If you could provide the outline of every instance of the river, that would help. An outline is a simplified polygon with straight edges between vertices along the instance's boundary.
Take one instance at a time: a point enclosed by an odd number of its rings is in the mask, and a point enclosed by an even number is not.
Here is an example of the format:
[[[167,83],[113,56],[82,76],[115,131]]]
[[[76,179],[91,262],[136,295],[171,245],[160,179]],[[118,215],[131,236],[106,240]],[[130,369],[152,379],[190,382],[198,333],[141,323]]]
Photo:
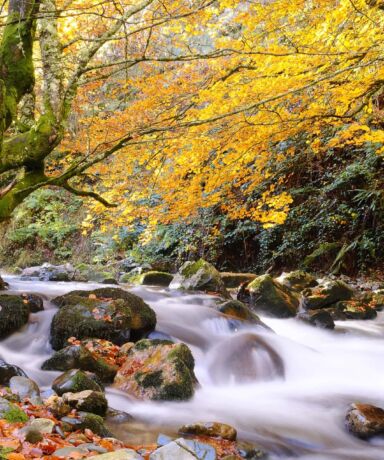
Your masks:
[[[157,329],[190,346],[196,361],[196,374],[200,384],[193,399],[187,402],[139,402],[114,389],[106,390],[110,406],[134,415],[135,422],[115,428],[116,434],[127,441],[153,442],[155,434],[160,431],[170,433],[182,424],[199,421],[218,421],[227,423],[237,428],[240,439],[255,442],[271,453],[271,459],[330,460],[384,460],[384,438],[376,438],[368,442],[359,440],[347,433],[344,427],[344,417],[350,402],[364,402],[384,407],[384,313],[380,313],[375,320],[337,322],[335,331],[320,330],[293,319],[281,319],[261,318],[274,332],[255,326],[240,327],[236,322],[228,321],[213,309],[214,297],[155,288],[133,287],[130,291],[140,296],[156,311],[158,322]],[[31,315],[29,324],[0,343],[0,356],[8,362],[19,366],[41,386],[49,388],[52,381],[59,373],[40,370],[40,366],[52,353],[48,340],[50,323],[56,309],[49,301],[52,297],[77,289],[92,289],[100,286],[95,284],[22,281],[16,277],[3,276],[10,285],[9,292],[34,292],[45,296],[45,311]]]

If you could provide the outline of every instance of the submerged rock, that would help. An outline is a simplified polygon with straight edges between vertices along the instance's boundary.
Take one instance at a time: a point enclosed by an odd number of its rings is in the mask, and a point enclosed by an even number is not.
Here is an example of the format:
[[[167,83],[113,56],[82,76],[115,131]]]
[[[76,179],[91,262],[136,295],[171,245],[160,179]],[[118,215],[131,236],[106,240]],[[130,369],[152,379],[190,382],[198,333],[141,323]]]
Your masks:
[[[119,288],[110,288],[106,287],[88,291],[72,291],[65,295],[54,298],[53,303],[61,308],[67,305],[73,305],[79,297],[101,301],[106,300],[107,302],[120,300],[124,300],[124,309],[126,312],[130,311],[130,335],[129,339],[135,341],[143,337],[148,333],[154,330],[156,326],[156,315],[152,308],[144,302],[141,298],[136,295]]]
[[[29,310],[28,306],[23,301],[21,297],[14,295],[0,295],[0,339],[5,337],[21,328],[21,327],[27,323],[29,316]]]
[[[335,325],[331,313],[322,309],[318,310],[303,312],[298,314],[297,318],[309,324],[320,328],[329,329],[334,329]]]
[[[27,377],[26,373],[19,367],[18,366],[6,363],[4,360],[0,359],[0,385],[5,386],[9,386],[9,382],[12,377],[17,376]]]
[[[257,275],[250,273],[243,273],[225,272],[221,272],[220,274],[221,278],[223,281],[226,288],[238,288],[242,283],[248,284],[254,280],[257,276]]]
[[[188,347],[182,343],[175,343],[163,340],[153,340],[145,339],[138,342],[132,347],[128,351],[126,359],[116,376],[114,382],[115,387],[139,399],[166,400],[186,400],[192,397],[197,380],[194,374],[194,359]]]
[[[369,438],[384,433],[384,410],[381,408],[367,404],[356,403],[351,405],[346,415],[345,421],[347,429],[354,435],[360,438]]]
[[[317,286],[312,288],[308,288],[302,292],[302,305],[304,309],[318,309],[330,306],[340,301],[349,300],[353,297],[353,290],[345,283],[339,280],[326,280]]]
[[[55,379],[52,384],[52,389],[60,396],[68,392],[80,392],[84,390],[92,390],[102,392],[104,388],[95,374],[77,369],[73,369],[66,372]]]
[[[280,283],[289,288],[295,291],[300,292],[304,289],[316,286],[318,283],[314,276],[306,272],[299,270],[281,274],[276,280]]]
[[[188,261],[181,267],[171,283],[169,288],[176,289],[195,290],[209,292],[213,292],[221,294],[224,297],[228,299],[229,295],[221,278],[220,274],[215,267],[204,260],[201,259],[195,262]]]
[[[213,437],[217,437],[231,441],[235,441],[237,437],[237,433],[236,429],[227,424],[216,422],[199,422],[194,424],[184,425],[178,429],[178,433],[182,435],[191,435]]]
[[[281,318],[291,317],[295,316],[299,306],[299,301],[296,295],[286,287],[276,281],[269,275],[262,275],[257,278],[247,286],[250,296],[250,302],[252,309],[262,312],[270,316]]]

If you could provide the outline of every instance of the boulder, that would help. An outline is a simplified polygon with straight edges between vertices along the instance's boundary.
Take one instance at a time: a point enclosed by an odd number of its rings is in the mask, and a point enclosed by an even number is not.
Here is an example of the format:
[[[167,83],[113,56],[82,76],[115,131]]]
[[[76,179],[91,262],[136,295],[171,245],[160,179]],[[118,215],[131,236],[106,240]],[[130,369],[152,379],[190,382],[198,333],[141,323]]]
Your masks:
[[[249,273],[243,273],[225,272],[221,272],[220,274],[222,281],[223,281],[226,288],[238,288],[242,283],[248,284],[254,280],[257,276],[257,275]]]
[[[111,364],[105,359],[96,355],[90,351],[83,345],[71,345],[58,351],[50,358],[43,363],[42,368],[44,370],[66,371],[72,369],[79,369],[95,373],[103,382],[111,382],[115,376],[118,369],[116,365]]]
[[[251,310],[248,306],[241,302],[237,300],[229,300],[217,306],[219,311],[224,314],[232,317],[239,320],[248,322],[253,324],[257,324],[267,328],[262,322],[256,313]]]
[[[188,347],[182,343],[175,343],[164,340],[153,340],[145,339],[138,342],[132,347],[128,351],[126,359],[116,376],[114,382],[115,387],[139,399],[164,400],[185,400],[190,399],[193,395],[195,386],[197,382],[194,372],[194,359]]]
[[[103,391],[103,387],[100,381],[95,374],[77,369],[73,369],[64,373],[55,379],[52,384],[52,389],[61,397],[64,393],[71,392],[76,393],[85,390],[92,390],[96,391],[101,392]]]
[[[156,315],[152,308],[148,305],[139,297],[131,293],[119,288],[109,288],[105,287],[89,291],[73,291],[63,296],[56,297],[53,301],[53,303],[61,308],[66,305],[72,305],[76,302],[78,297],[81,297],[96,300],[107,300],[108,303],[112,300],[124,300],[124,308],[127,313],[129,308],[131,318],[130,325],[130,340],[135,341],[143,337],[148,333],[154,330],[156,326]]]
[[[105,339],[117,344],[123,344],[129,340],[132,321],[131,310],[128,303],[124,299],[110,300],[103,300],[73,295],[67,298],[68,302],[54,315],[51,325],[50,334],[50,342],[54,350],[59,350],[67,345],[67,340],[71,337],[76,337],[77,339],[94,338]]]
[[[301,303],[304,309],[318,309],[327,307],[340,301],[349,300],[353,297],[353,290],[346,284],[342,281],[338,280],[325,280],[315,287],[306,289],[302,292],[302,299]]]
[[[346,415],[345,421],[348,431],[360,438],[366,439],[384,433],[384,409],[368,404],[354,403],[350,407]]]
[[[179,271],[175,276],[170,284],[170,289],[178,289],[193,290],[218,293],[225,298],[229,298],[230,297],[226,289],[219,273],[215,268],[215,267],[202,259],[195,262],[187,261],[179,270]]]
[[[9,386],[9,382],[12,377],[17,376],[27,377],[27,376],[23,370],[19,367],[11,364],[6,363],[4,360],[0,359],[0,386]]]
[[[231,441],[236,441],[237,436],[237,432],[234,428],[229,425],[223,423],[215,422],[199,422],[194,424],[184,425],[178,429],[178,433],[182,435],[187,435],[204,436],[225,439]]]
[[[6,290],[8,287],[9,286],[7,282],[4,281],[2,277],[0,277],[0,290]]]
[[[0,295],[0,339],[5,337],[21,328],[21,327],[27,323],[29,316],[29,310],[28,306],[24,303],[21,297],[14,295]]]
[[[18,396],[21,400],[26,398],[32,401],[35,405],[41,404],[40,391],[38,385],[32,380],[26,377],[20,376],[15,376],[10,379],[9,386],[12,393]]]
[[[76,266],[75,277],[76,281],[91,282],[106,284],[118,284],[117,279],[117,274],[116,270],[109,270],[102,266],[90,265],[82,263]]]
[[[172,281],[174,277],[170,273],[155,271],[150,271],[140,275],[139,282],[139,284],[146,285],[163,286],[168,287]]]
[[[42,266],[29,267],[24,269],[21,274],[21,279],[37,279],[41,281],[71,281],[75,280],[75,269],[72,265],[68,263],[63,265],[53,265],[45,262]]]
[[[108,403],[104,394],[104,393],[96,391],[90,390],[85,390],[80,392],[74,393],[70,392],[64,393],[62,398],[64,403],[77,410],[91,413],[96,414],[101,416],[105,416],[108,408]]]
[[[43,440],[43,435],[52,433],[55,424],[52,420],[44,418],[37,418],[29,421],[19,432],[25,439],[25,441],[32,443],[36,443]]]
[[[23,293],[22,296],[23,301],[27,306],[28,307],[30,312],[32,313],[36,313],[44,310],[44,307],[43,300],[39,295],[35,294],[29,294]]]
[[[333,318],[330,312],[321,309],[321,310],[308,311],[299,313],[297,318],[309,324],[320,328],[327,329],[334,329],[335,326]]]
[[[296,315],[299,305],[299,301],[295,293],[275,280],[269,275],[266,274],[258,277],[247,286],[250,296],[250,304],[252,309],[262,312],[272,317],[283,318],[292,317]]]
[[[342,301],[338,302],[335,306],[345,317],[345,319],[362,319],[360,320],[368,319],[372,319],[376,318],[377,314],[376,310],[371,306],[365,303],[358,300],[351,300],[347,301]]]
[[[179,438],[157,449],[149,456],[149,460],[199,460],[216,460],[217,458],[216,452],[214,448],[208,444],[203,443],[193,440],[188,440],[183,438]]]
[[[60,418],[63,425],[63,429],[66,431],[73,431],[89,429],[94,433],[102,437],[110,437],[113,435],[105,426],[103,418],[99,415],[80,411],[74,417],[67,416]]]
[[[281,274],[276,280],[283,285],[295,291],[300,292],[304,289],[316,286],[318,283],[314,276],[306,272],[299,270]]]

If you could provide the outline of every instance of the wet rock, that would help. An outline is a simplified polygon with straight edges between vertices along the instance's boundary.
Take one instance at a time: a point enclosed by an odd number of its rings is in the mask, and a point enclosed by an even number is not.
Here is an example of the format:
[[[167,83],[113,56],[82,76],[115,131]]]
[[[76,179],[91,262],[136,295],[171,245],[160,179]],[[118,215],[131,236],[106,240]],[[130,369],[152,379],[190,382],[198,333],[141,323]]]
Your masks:
[[[68,404],[71,407],[78,410],[95,414],[102,416],[106,414],[108,407],[108,403],[105,397],[104,393],[91,390],[86,390],[76,393],[68,392],[64,394],[62,398],[64,403]]]
[[[345,421],[347,429],[354,435],[360,438],[366,439],[384,433],[384,410],[381,408],[367,404],[356,403],[351,405],[346,415]]]
[[[322,310],[318,310],[303,312],[298,314],[297,318],[309,324],[320,328],[327,329],[334,329],[335,326],[334,321],[330,312],[320,309]]]
[[[100,416],[95,414],[84,412],[78,412],[76,417],[70,417],[68,416],[62,417],[61,422],[63,423],[63,427],[65,431],[72,431],[90,429],[93,433],[98,435],[102,437],[111,437],[112,435],[110,431],[105,427],[103,418]]]
[[[38,385],[32,380],[26,377],[20,376],[15,376],[10,379],[9,386],[12,393],[18,395],[22,399],[28,398],[34,404],[38,405],[42,403],[40,396],[40,391]]]
[[[281,274],[276,280],[280,283],[288,288],[298,292],[300,292],[304,289],[316,286],[318,283],[315,277],[308,273],[300,270],[290,272]]]
[[[100,460],[143,460],[143,457],[138,454],[138,453],[131,449],[122,449],[113,452],[107,453],[100,455],[89,457],[89,459]]]
[[[44,370],[49,370],[66,371],[72,369],[79,369],[95,373],[103,382],[111,382],[115,376],[118,369],[118,367],[109,363],[104,359],[93,354],[83,345],[73,345],[63,348],[57,352],[50,358],[43,363],[42,368]]]
[[[170,285],[170,289],[177,289],[194,290],[219,293],[225,298],[229,298],[229,295],[226,289],[219,273],[215,268],[215,267],[202,259],[195,262],[188,261],[180,268]]]
[[[327,307],[340,301],[349,300],[353,297],[353,290],[345,283],[339,280],[326,280],[317,286],[312,288],[305,289],[302,293],[302,305],[304,309],[318,309]]]
[[[9,287],[8,283],[4,281],[2,277],[0,277],[0,290],[5,290]]]
[[[129,414],[123,411],[118,410],[110,408],[109,407],[106,416],[106,421],[107,423],[116,424],[120,424],[124,423],[131,422],[133,421],[133,417]]]
[[[139,281],[140,284],[144,285],[165,286],[165,287],[169,286],[172,281],[174,277],[170,273],[155,271],[150,271],[141,275]]]
[[[369,305],[365,303],[358,300],[352,300],[348,301],[344,301],[336,303],[336,308],[343,313],[346,319],[362,319],[360,320],[368,319],[372,319],[376,318],[377,314],[376,310]]]
[[[199,422],[194,424],[184,425],[178,429],[178,433],[182,435],[191,435],[212,437],[216,437],[224,439],[231,441],[235,441],[237,437],[237,433],[236,429],[227,424],[216,422]]]
[[[222,281],[223,281],[226,288],[238,288],[241,284],[245,283],[246,285],[252,282],[257,276],[257,275],[249,273],[241,273],[225,272],[221,272],[220,274]]]
[[[35,294],[22,294],[22,298],[24,303],[28,306],[30,312],[32,313],[36,313],[44,310],[44,307],[43,300],[39,295]]]
[[[9,386],[9,382],[12,377],[17,376],[27,377],[26,373],[19,367],[18,366],[6,363],[4,360],[0,359],[0,385],[3,386]]]
[[[68,392],[80,392],[84,390],[92,390],[101,392],[103,391],[103,387],[100,381],[95,374],[77,369],[73,369],[66,372],[55,379],[52,384],[52,389],[60,396]]]
[[[41,281],[71,281],[75,280],[75,270],[73,266],[69,263],[62,265],[57,265],[57,266],[47,263],[40,266],[30,267],[24,269],[21,274],[21,279],[37,279]]]
[[[148,460],[197,460],[195,459],[204,460],[217,460],[216,450],[211,446],[194,440],[187,440],[183,438],[179,438],[154,451],[150,456]]]
[[[73,305],[77,300],[79,296],[87,299],[100,300],[114,301],[123,300],[125,312],[129,309],[131,318],[130,327],[130,340],[135,341],[143,337],[148,333],[154,330],[156,326],[156,315],[152,308],[148,305],[139,297],[122,289],[116,288],[109,288],[105,287],[89,291],[73,291],[63,296],[53,299],[53,303],[61,308],[67,305]]]
[[[241,457],[242,458],[250,460],[264,460],[268,458],[268,454],[257,446],[251,443],[244,441],[238,441],[237,446],[238,450]]]
[[[0,339],[5,337],[21,328],[21,327],[27,323],[29,316],[29,310],[28,306],[24,303],[21,297],[14,295],[0,295]]]
[[[299,303],[297,296],[290,290],[276,281],[269,275],[263,275],[258,277],[251,283],[247,287],[250,294],[250,304],[253,309],[274,317],[281,318],[294,317],[298,309]]]
[[[257,314],[252,311],[248,306],[241,302],[237,300],[229,300],[219,305],[219,311],[222,313],[237,319],[255,324],[259,324],[265,326],[260,319]]]
[[[128,351],[127,358],[115,377],[114,386],[139,399],[166,400],[187,400],[193,396],[196,379],[194,372],[194,359],[189,349],[185,344],[159,340],[151,340],[145,339],[138,342]]]

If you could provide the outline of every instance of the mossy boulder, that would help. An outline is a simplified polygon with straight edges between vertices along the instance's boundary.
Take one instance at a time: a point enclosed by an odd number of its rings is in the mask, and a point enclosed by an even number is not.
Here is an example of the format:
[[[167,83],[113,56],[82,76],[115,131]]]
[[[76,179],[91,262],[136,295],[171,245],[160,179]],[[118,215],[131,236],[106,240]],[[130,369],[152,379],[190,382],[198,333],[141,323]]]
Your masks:
[[[58,351],[51,357],[43,363],[42,368],[44,370],[67,371],[73,369],[79,369],[95,373],[103,382],[111,382],[114,378],[118,369],[116,365],[111,364],[105,359],[92,353],[84,345],[71,345]]]
[[[75,337],[78,339],[93,338],[105,339],[117,344],[123,344],[129,340],[132,320],[131,310],[127,302],[122,299],[112,300],[103,300],[72,295],[67,298],[68,302],[54,315],[51,325],[50,335],[51,333],[50,342],[53,349],[58,350],[66,346],[68,338]]]
[[[103,390],[103,386],[100,381],[95,374],[85,371],[78,369],[73,369],[64,373],[55,379],[52,384],[52,388],[60,397],[65,393],[70,392],[77,393],[86,390],[92,390],[100,392],[104,391]]]
[[[377,314],[376,310],[371,306],[361,301],[357,300],[351,300],[347,301],[341,301],[337,303],[335,307],[342,312],[346,319],[362,319],[360,320],[368,319],[372,319],[376,318]]]
[[[267,327],[260,319],[257,314],[253,311],[245,304],[237,300],[228,300],[218,306],[218,310],[222,313],[236,319],[254,324],[258,324]]]
[[[194,262],[188,261],[180,268],[178,273],[175,276],[170,284],[170,288],[175,289],[193,290],[218,293],[224,297],[229,299],[229,295],[219,273],[214,266],[202,259]]]
[[[311,310],[304,312],[299,313],[297,317],[302,321],[303,321],[310,325],[325,329],[334,329],[335,325],[331,313],[323,309],[319,310]]]
[[[354,293],[352,289],[345,283],[339,280],[325,280],[315,287],[306,289],[302,292],[302,300],[301,302],[304,309],[318,309],[327,307],[340,301],[349,300],[353,297]]]
[[[29,315],[29,310],[28,305],[24,303],[22,298],[18,296],[14,295],[0,295],[0,339],[5,337],[21,328],[21,327],[27,323]]]
[[[116,270],[106,270],[105,267],[100,266],[81,263],[76,266],[76,274],[75,276],[77,281],[87,281],[100,283],[107,284],[117,284],[117,274]]]
[[[32,313],[36,313],[44,310],[44,305],[42,297],[36,294],[31,294],[23,293],[22,296],[23,301],[28,307],[30,312]]]
[[[277,278],[277,281],[288,288],[298,292],[300,292],[304,289],[316,286],[318,283],[314,276],[304,271],[296,270],[288,273],[284,273]]]
[[[292,317],[296,315],[299,305],[299,301],[296,294],[286,287],[279,283],[270,276],[266,274],[258,277],[246,287],[249,292],[251,308],[258,312],[262,312],[272,317],[283,318]]]
[[[90,390],[83,390],[83,391],[74,393],[70,392],[64,393],[62,398],[64,403],[69,405],[72,408],[77,410],[91,413],[96,414],[101,416],[105,416],[108,408],[108,403],[106,398],[103,392],[96,391]]]
[[[104,421],[102,417],[96,414],[80,411],[73,417],[66,416],[61,419],[62,424],[65,431],[73,431],[89,429],[95,434],[102,437],[109,437],[113,436],[111,432],[105,427]]]
[[[154,271],[149,271],[140,275],[139,282],[139,284],[146,285],[163,286],[168,287],[172,281],[174,277],[172,274],[164,272]]]
[[[115,387],[139,399],[164,400],[185,400],[190,399],[193,395],[195,386],[197,382],[194,372],[194,359],[188,347],[182,343],[175,343],[164,340],[153,340],[145,339],[138,342],[132,347],[128,351],[126,359],[116,376],[114,382]]]
[[[93,298],[93,300],[103,300],[109,302],[111,301],[124,300],[124,309],[126,312],[130,311],[130,340],[135,341],[140,339],[150,332],[154,330],[156,326],[156,315],[152,308],[148,305],[139,297],[131,293],[119,288],[112,288],[106,287],[88,291],[73,291],[65,295],[54,298],[52,302],[61,308],[67,305],[72,305],[76,302],[78,297],[82,297],[88,299]]]
[[[222,281],[223,281],[226,288],[238,288],[242,283],[248,284],[254,280],[257,276],[257,275],[250,273],[243,273],[225,272],[221,272],[220,274]]]
[[[27,376],[23,370],[19,367],[18,366],[6,363],[4,360],[0,359],[0,385],[3,386],[9,386],[9,382],[12,377],[16,376],[20,376],[27,377]]]

